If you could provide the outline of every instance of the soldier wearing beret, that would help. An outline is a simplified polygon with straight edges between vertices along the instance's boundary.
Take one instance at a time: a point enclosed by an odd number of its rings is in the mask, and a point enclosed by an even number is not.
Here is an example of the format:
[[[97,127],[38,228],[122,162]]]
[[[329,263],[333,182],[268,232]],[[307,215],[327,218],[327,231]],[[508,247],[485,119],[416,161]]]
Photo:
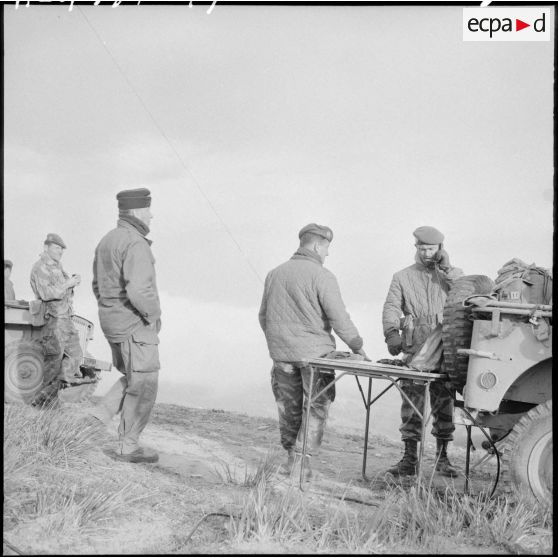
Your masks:
[[[444,235],[434,227],[422,226],[414,231],[416,253],[414,264],[394,274],[383,309],[383,329],[389,352],[395,357],[403,352],[403,361],[408,362],[418,352],[430,334],[442,320],[445,301],[452,281],[463,275],[462,271],[450,265],[449,256],[443,247]],[[441,382],[431,382],[430,389],[433,424],[432,433],[437,441],[437,457],[436,470],[444,476],[457,477],[457,472],[451,465],[447,456],[447,445],[453,438],[453,399]],[[407,400],[402,397],[401,417],[402,423],[400,430],[405,447],[403,458],[387,472],[395,476],[416,474],[417,460],[417,444],[421,437],[421,420]],[[424,387],[403,380],[400,387],[418,409],[423,409]]]
[[[352,350],[366,358],[363,348],[363,341],[345,308],[337,281],[333,273],[323,267],[333,235],[330,228],[312,223],[304,227],[299,233],[300,246],[291,259],[272,270],[266,277],[263,296],[259,313],[259,322],[265,335],[273,366],[271,374],[272,390],[278,406],[281,444],[288,454],[285,470],[291,472],[296,461],[301,458],[303,430],[300,426],[305,423],[306,405],[304,401],[310,394],[310,370],[300,362],[306,359],[325,356],[336,349],[332,329]],[[308,435],[308,453],[305,459],[305,472],[307,480],[311,476],[310,457],[316,454],[321,444],[328,410],[334,394],[329,390],[311,404]],[[322,375],[318,375],[317,382],[323,381]],[[313,387],[313,393],[322,387]]]
[[[157,462],[158,456],[154,450],[139,445],[139,438],[147,423],[156,399],[160,364],[158,351],[161,311],[150,239],[146,239],[152,217],[150,191],[145,188],[120,191],[116,197],[118,201],[119,216],[117,226],[103,237],[96,248],[93,269],[93,291],[98,303],[100,325],[111,348],[114,366],[121,372],[122,376],[104,397],[92,414],[107,425],[117,413],[121,413],[119,429],[119,449],[110,456],[117,460],[132,462]]]
[[[12,261],[5,259],[4,262],[4,296],[5,300],[15,300],[16,298],[13,283],[10,278],[13,265]]]
[[[63,382],[71,383],[79,380],[82,376],[79,367],[83,356],[78,333],[72,321],[73,309],[72,305],[74,289],[81,281],[80,275],[70,275],[64,271],[60,261],[67,246],[58,234],[48,233],[44,243],[44,250],[39,259],[33,266],[30,279],[31,287],[37,300],[42,302],[38,306],[44,320],[42,332],[42,342],[44,358],[44,368],[43,385],[31,404],[35,406],[42,406],[51,402],[56,396]]]

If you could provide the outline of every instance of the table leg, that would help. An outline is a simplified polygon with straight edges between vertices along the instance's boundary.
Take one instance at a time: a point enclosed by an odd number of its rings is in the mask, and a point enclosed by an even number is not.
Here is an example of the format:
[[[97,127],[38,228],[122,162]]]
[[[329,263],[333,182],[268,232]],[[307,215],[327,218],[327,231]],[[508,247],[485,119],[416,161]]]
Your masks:
[[[364,439],[363,461],[362,470],[362,476],[364,480],[367,480],[366,474],[367,456],[369,433],[370,412],[371,404],[372,378],[369,378],[368,391],[367,395],[366,410],[365,438]]]
[[[466,425],[467,438],[466,451],[465,477],[464,492],[466,494],[468,494],[469,484],[470,456],[471,446],[472,445],[471,432],[472,428],[471,425]]]
[[[313,392],[314,376],[314,367],[310,365],[310,379],[308,391],[308,395],[306,405],[306,411],[304,425],[303,445],[302,450],[302,454],[300,462],[300,473],[299,486],[301,490],[304,490],[303,486],[304,474],[304,469],[307,445],[307,440],[309,424],[310,412]]]
[[[424,403],[422,411],[422,421],[421,437],[419,455],[418,459],[417,474],[417,478],[419,478],[421,474],[422,470],[422,462],[424,454],[424,448],[426,433],[426,419],[428,410],[430,406],[430,397],[429,384],[427,381],[425,384],[425,388]]]

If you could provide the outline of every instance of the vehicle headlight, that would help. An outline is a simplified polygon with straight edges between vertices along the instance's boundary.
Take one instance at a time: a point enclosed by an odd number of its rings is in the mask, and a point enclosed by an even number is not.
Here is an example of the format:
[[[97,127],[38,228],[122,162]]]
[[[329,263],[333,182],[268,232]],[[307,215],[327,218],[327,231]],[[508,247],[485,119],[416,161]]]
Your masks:
[[[494,373],[490,371],[486,371],[481,374],[478,379],[480,387],[486,390],[490,390],[490,389],[494,388],[497,383],[497,377]]]

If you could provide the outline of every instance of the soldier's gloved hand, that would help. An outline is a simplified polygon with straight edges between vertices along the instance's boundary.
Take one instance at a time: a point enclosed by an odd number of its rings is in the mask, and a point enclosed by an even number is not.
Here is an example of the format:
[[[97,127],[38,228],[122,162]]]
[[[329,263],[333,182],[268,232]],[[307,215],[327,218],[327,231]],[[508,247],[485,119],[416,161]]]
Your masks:
[[[389,353],[394,356],[397,356],[402,350],[402,340],[401,336],[398,331],[392,330],[386,334],[385,339],[388,349]]]
[[[446,250],[442,248],[437,251],[433,258],[433,259],[443,271],[451,268],[450,260],[449,259],[449,255]]]

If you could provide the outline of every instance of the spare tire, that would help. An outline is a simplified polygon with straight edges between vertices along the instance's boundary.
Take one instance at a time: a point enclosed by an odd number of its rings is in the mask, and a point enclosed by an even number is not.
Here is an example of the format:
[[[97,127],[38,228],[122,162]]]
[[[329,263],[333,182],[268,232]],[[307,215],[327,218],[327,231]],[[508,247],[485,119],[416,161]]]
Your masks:
[[[474,295],[488,295],[493,291],[495,284],[487,275],[468,275],[455,280],[450,290],[444,307],[442,329],[443,353],[443,361],[442,372],[448,375],[452,387],[462,394],[466,381],[469,356],[457,353],[458,349],[470,347],[472,332],[471,308],[463,305],[463,301],[467,298]]]

